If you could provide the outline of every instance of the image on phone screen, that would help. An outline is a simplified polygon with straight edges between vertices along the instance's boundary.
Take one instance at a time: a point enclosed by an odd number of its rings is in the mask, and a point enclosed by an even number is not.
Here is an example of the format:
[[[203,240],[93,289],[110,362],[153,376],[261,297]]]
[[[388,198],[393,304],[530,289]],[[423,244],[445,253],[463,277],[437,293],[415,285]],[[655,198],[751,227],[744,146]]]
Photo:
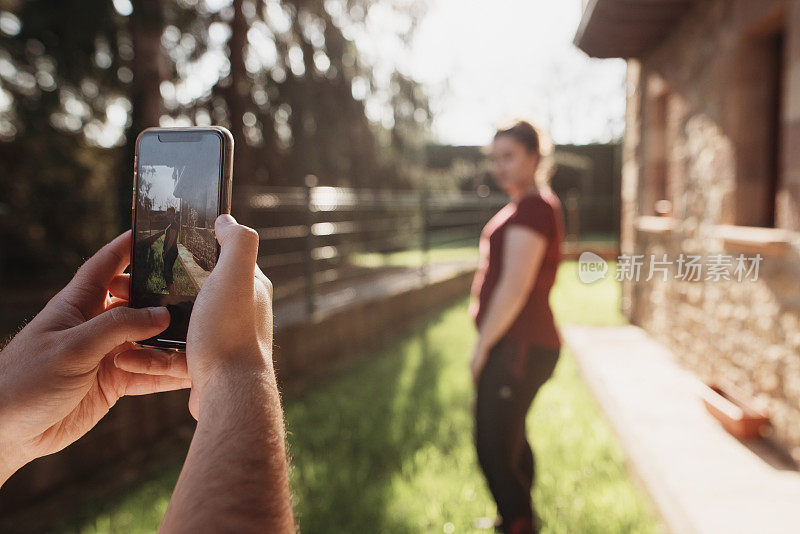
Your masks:
[[[222,151],[222,138],[214,132],[160,132],[144,132],[139,141],[132,259],[131,263],[132,283],[131,305],[136,307],[167,306],[171,316],[170,327],[156,338],[161,341],[185,341],[192,307],[197,294],[216,263],[218,247],[214,231],[214,223],[219,210]]]

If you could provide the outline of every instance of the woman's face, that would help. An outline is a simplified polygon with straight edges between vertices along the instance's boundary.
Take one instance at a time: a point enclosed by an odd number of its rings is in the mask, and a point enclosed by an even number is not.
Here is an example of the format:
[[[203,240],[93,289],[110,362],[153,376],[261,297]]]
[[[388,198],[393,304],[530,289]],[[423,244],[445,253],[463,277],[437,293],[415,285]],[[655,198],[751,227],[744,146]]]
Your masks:
[[[491,147],[490,156],[494,178],[500,187],[508,194],[513,194],[526,189],[534,183],[535,174],[539,159],[538,153],[528,151],[525,146],[510,135],[500,135],[493,140]]]

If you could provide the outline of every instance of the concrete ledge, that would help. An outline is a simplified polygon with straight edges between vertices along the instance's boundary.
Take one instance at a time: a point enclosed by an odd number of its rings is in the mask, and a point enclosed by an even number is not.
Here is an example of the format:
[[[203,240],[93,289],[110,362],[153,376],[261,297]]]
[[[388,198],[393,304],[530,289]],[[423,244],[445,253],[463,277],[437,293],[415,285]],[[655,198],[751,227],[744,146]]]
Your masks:
[[[771,256],[780,256],[788,250],[790,241],[790,235],[788,231],[783,229],[724,225],[717,225],[712,228],[712,236],[721,240],[726,248],[743,252],[758,253]]]
[[[653,234],[670,234],[675,228],[675,220],[671,217],[647,216],[641,216],[636,219],[635,224],[636,228],[641,232]]]
[[[655,503],[669,529],[676,534],[709,533],[796,533],[800,528],[797,511],[800,500],[800,474],[776,451],[763,442],[740,442],[731,436],[707,413],[697,392],[698,381],[693,375],[676,364],[670,352],[654,341],[640,328],[633,326],[611,327],[565,326],[562,331],[578,362],[583,377],[609,419],[627,454],[632,472],[639,478]]]
[[[462,298],[468,294],[474,273],[474,267],[465,267],[443,273],[425,283],[421,282],[405,287],[398,287],[395,291],[381,296],[348,302],[346,306],[329,309],[305,321],[297,321],[293,316],[287,324],[276,328],[275,339],[275,357],[276,372],[283,383],[324,373],[330,364],[345,359],[356,351],[381,344],[398,336],[401,330],[426,314],[441,309],[458,298]]]
[[[210,274],[210,271],[205,271],[194,259],[193,255],[184,245],[179,243],[178,246],[178,259],[196,291],[198,292]]]

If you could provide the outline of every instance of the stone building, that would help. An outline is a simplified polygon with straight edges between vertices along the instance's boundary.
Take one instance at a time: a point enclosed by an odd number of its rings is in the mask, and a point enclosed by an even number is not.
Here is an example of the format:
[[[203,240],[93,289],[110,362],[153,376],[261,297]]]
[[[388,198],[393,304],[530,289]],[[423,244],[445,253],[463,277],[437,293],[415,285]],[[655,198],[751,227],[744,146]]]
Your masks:
[[[668,346],[685,365],[707,382],[733,384],[768,407],[774,424],[773,437],[800,461],[800,0],[591,0],[584,3],[584,13],[574,43],[592,57],[619,57],[627,59],[627,105],[622,170],[621,205],[621,250],[623,255],[643,254],[642,277],[623,281],[623,308],[628,317]],[[726,276],[707,278],[709,263],[715,258],[754,259],[761,258],[758,274],[739,282],[727,264]],[[700,255],[706,270],[699,279],[681,277],[676,260],[681,256]],[[646,276],[650,259],[662,260],[664,253],[671,264],[667,275]]]

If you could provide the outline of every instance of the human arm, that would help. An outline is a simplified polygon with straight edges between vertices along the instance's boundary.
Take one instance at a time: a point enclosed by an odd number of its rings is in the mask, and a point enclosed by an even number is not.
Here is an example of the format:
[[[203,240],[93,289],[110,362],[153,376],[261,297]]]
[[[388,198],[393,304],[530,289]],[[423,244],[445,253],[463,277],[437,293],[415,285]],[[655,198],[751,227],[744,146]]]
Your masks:
[[[219,261],[199,292],[192,312],[187,339],[187,363],[193,386],[190,398],[190,410],[199,421],[186,460],[161,528],[163,532],[228,531],[243,532],[295,532],[289,488],[283,417],[272,361],[272,285],[257,266],[258,236],[252,229],[239,225],[228,214],[218,217],[215,229],[221,248]],[[117,361],[119,366],[131,370],[168,368],[168,364],[156,355],[146,359],[130,355]]]
[[[162,532],[232,531],[237,532],[295,532],[288,477],[283,419],[278,390],[269,371],[232,369],[214,376],[205,386],[200,403],[200,416],[187,458],[161,527]]]

